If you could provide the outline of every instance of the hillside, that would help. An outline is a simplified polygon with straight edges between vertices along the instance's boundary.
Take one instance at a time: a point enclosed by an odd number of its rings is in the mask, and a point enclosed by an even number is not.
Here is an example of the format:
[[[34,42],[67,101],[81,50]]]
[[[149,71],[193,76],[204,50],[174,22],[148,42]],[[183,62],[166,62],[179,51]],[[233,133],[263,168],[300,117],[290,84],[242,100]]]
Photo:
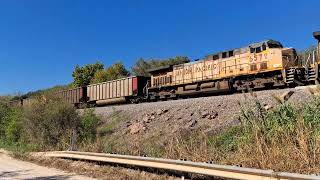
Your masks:
[[[102,121],[98,127],[98,137],[95,143],[89,145],[81,146],[81,150],[143,156],[171,158],[172,159],[184,159],[195,161],[234,165],[290,172],[311,174],[319,171],[319,165],[318,134],[320,111],[318,112],[320,100],[317,96],[319,89],[302,88],[282,89],[206,97],[149,103],[123,105],[95,108],[95,113],[101,117]],[[301,163],[299,168],[295,168],[297,163]],[[288,100],[283,102],[283,98]]]
[[[101,128],[109,127],[109,135],[114,136],[118,135],[125,136],[128,141],[137,136],[141,135],[147,139],[153,137],[158,134],[160,137],[172,135],[180,131],[195,131],[199,129],[204,133],[208,135],[214,135],[231,126],[239,124],[239,118],[241,114],[241,104],[253,98],[252,97],[251,93],[241,93],[237,94],[226,95],[206,97],[187,99],[137,104],[133,104],[116,106],[102,107],[95,108],[95,113],[103,117],[104,123]],[[274,97],[279,97],[283,94],[293,90],[293,95],[289,98],[288,102],[298,105],[310,99],[310,93],[308,89],[278,89],[280,90],[259,91],[252,93],[257,95],[258,100],[267,108],[273,107],[279,104]]]

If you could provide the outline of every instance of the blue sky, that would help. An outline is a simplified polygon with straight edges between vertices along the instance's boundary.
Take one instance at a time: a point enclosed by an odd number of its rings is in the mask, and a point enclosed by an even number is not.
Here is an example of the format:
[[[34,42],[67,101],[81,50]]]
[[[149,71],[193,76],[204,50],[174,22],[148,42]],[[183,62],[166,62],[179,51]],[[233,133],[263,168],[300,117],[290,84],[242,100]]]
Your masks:
[[[240,47],[250,43],[270,38],[281,41],[284,45],[301,49],[316,43],[312,36],[312,32],[320,29],[319,9],[320,1],[316,0],[303,1],[285,0],[254,1],[249,0],[237,1],[226,0],[222,1],[208,0],[119,0],[115,1],[101,0],[85,0],[0,0],[0,95],[25,92],[72,82],[71,72],[76,64],[82,65],[95,62],[99,60],[108,65],[121,59],[129,69],[138,58],[166,58],[178,55],[184,55],[194,59],[200,58],[207,54],[222,50]]]

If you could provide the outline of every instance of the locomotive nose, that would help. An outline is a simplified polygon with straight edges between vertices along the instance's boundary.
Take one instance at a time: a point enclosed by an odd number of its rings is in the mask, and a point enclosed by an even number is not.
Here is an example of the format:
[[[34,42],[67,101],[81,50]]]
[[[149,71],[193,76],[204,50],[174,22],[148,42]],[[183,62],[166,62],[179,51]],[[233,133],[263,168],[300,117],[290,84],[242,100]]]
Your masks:
[[[320,31],[315,32],[313,34],[314,38],[316,38],[319,42],[320,40]]]

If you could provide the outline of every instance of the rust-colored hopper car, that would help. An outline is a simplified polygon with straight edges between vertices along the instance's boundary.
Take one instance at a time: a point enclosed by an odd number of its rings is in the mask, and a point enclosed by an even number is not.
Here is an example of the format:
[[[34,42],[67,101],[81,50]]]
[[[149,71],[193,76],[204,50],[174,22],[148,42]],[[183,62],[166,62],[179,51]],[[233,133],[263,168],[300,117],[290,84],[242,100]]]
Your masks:
[[[77,87],[79,88],[74,88],[61,91],[57,92],[58,96],[62,97],[65,101],[71,104],[73,104],[78,107],[79,107],[80,104],[86,103],[87,99],[87,87]]]
[[[61,95],[68,103],[75,104],[73,105],[78,106],[81,104],[102,105],[111,104],[117,104],[129,102],[136,103],[141,102],[145,95],[147,81],[150,78],[138,76],[131,76],[133,77],[128,77],[106,82],[88,85],[87,87],[81,87],[62,91],[57,94]]]
[[[144,97],[145,93],[144,92],[146,87],[147,81],[150,78],[138,76],[134,76],[132,77],[128,77],[111,81],[104,82],[102,83],[94,84],[87,86],[87,91],[88,103],[92,104],[93,103],[99,105],[112,104],[116,104],[128,102],[137,103],[141,101]]]

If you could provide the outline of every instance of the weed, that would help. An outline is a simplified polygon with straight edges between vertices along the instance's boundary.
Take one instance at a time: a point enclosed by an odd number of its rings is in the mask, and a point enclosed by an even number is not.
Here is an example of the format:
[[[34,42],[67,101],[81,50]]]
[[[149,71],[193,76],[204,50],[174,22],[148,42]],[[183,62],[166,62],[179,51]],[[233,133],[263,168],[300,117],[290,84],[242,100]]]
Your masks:
[[[123,116],[122,111],[116,111],[114,108],[114,111],[111,116],[110,121],[107,125],[103,127],[98,130],[100,136],[104,136],[110,134],[112,134],[119,123],[120,122],[123,120],[127,119],[128,118]]]
[[[94,114],[94,110],[92,109],[85,109],[83,114],[80,120],[80,128],[79,132],[81,141],[82,141],[85,143],[89,143],[95,141],[97,133],[97,127],[98,127],[101,120],[101,118]]]

